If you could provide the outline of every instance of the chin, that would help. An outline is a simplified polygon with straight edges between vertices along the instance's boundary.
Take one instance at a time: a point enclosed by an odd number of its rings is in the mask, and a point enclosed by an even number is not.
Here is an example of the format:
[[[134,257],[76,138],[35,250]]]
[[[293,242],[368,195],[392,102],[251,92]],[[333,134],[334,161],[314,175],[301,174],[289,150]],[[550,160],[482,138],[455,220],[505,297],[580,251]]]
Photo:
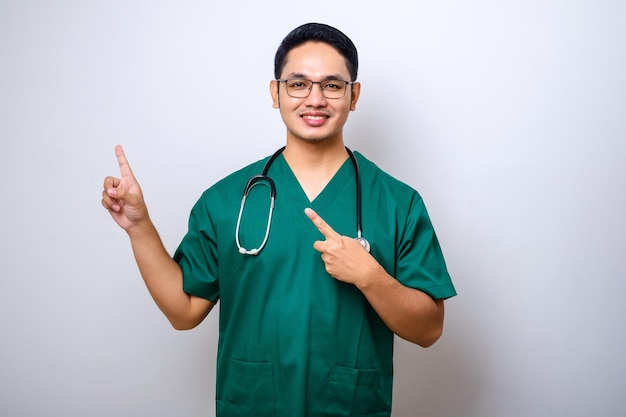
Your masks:
[[[318,135],[312,134],[308,135],[302,134],[298,134],[292,131],[290,136],[294,138],[295,140],[310,143],[315,143],[322,142],[326,141],[330,139],[330,137],[325,135]]]
[[[323,142],[335,140],[341,137],[341,135],[336,133],[330,134],[323,134],[316,132],[317,133],[307,134],[295,135],[298,139],[308,142]]]

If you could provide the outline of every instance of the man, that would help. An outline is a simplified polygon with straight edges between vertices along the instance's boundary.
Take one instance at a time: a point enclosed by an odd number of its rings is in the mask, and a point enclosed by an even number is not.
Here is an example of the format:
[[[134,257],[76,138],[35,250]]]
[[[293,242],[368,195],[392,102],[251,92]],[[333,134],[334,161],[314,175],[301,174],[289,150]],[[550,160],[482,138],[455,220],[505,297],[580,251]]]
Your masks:
[[[285,151],[237,171],[205,191],[191,212],[188,231],[172,259],[166,252],[149,217],[142,195],[121,147],[115,147],[122,177],[105,179],[102,203],[119,225],[128,233],[140,271],[154,300],[176,329],[191,329],[200,323],[220,300],[220,333],[217,364],[217,416],[387,416],[391,415],[393,334],[427,348],[443,333],[444,299],[456,295],[434,232],[421,198],[415,190],[387,175],[358,152],[353,163],[343,138],[343,127],[357,103],[362,86],[356,80],[358,65],[356,47],[343,33],[327,25],[307,24],[295,29],[283,41],[275,56],[275,79],[269,84],[274,107],[279,110],[287,131]],[[371,253],[353,236],[361,210],[364,235],[371,241]],[[240,205],[242,192],[250,179],[265,170],[268,176],[253,180],[244,205]],[[269,204],[271,187],[275,185],[274,209]]]

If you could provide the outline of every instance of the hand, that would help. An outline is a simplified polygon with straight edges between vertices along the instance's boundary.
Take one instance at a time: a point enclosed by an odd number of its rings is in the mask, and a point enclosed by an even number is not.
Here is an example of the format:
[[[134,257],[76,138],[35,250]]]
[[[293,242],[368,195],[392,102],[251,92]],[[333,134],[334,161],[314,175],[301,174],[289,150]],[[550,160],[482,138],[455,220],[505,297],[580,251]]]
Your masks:
[[[424,347],[431,346],[442,334],[444,313],[443,300],[434,300],[427,294],[417,289],[406,287],[387,273],[384,269],[357,240],[338,234],[316,213],[308,207],[304,212],[325,237],[325,241],[315,241],[314,246],[315,250],[319,251],[328,273],[337,280],[353,284],[364,294],[370,304],[389,328],[400,337]]]
[[[139,184],[134,176],[121,146],[117,144],[115,151],[121,174],[120,178],[108,176],[104,181],[104,189],[102,193],[102,204],[109,212],[117,224],[126,231],[141,222],[149,219],[147,210]]]
[[[316,241],[313,246],[315,250],[321,253],[321,257],[325,265],[326,271],[334,278],[340,281],[353,284],[360,287],[366,284],[374,276],[374,273],[378,273],[382,268],[378,263],[356,239],[341,235],[332,229],[314,210],[308,208],[304,210],[307,216],[315,225],[325,238],[325,241]]]

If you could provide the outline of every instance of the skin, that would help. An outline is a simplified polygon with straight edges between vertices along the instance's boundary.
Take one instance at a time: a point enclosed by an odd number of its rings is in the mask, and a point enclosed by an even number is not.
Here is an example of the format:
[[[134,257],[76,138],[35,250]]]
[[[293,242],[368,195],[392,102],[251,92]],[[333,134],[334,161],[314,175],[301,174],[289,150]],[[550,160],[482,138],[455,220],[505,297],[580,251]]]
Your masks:
[[[356,285],[389,328],[400,337],[424,347],[432,345],[442,334],[444,315],[443,300],[435,300],[421,291],[404,286],[386,272],[378,262],[354,239],[340,235],[310,208],[304,212],[320,231],[325,239],[314,243],[314,249],[319,252],[328,273],[334,279]],[[122,148],[119,144],[115,149],[121,176],[105,178],[101,202],[115,221],[129,236],[135,257],[146,286],[160,309],[176,329],[189,329],[198,325],[209,313],[214,306],[213,302],[185,293],[182,288],[182,272],[164,248],[157,231],[150,219],[141,189],[132,171]],[[279,110],[287,131],[286,145],[284,157],[311,201],[320,193],[348,157],[344,146],[343,129],[350,112],[355,110],[361,90],[359,82],[352,85],[343,99],[325,99],[316,83],[308,98],[294,98],[287,95],[284,86],[272,81],[269,88],[274,108]],[[317,81],[333,78],[350,80],[344,57],[328,44],[317,42],[308,42],[289,51],[281,78],[299,77]]]
[[[274,80],[270,84],[270,93],[272,97],[273,107],[279,110],[287,131],[286,146],[283,155],[310,200],[314,199],[330,180],[348,157],[343,140],[343,128],[350,112],[356,109],[361,87],[359,82],[350,87],[342,99],[327,99],[323,97],[320,87],[316,84],[307,98],[293,98],[286,93],[284,84],[280,85]],[[317,42],[308,42],[293,49],[288,53],[285,66],[280,78],[302,78],[317,81],[333,78],[349,81],[350,77],[344,57],[328,44]]]
[[[313,248],[320,253],[328,274],[337,280],[355,285],[365,296],[387,326],[398,336],[424,347],[432,346],[443,333],[444,305],[442,300],[434,300],[423,292],[403,285],[385,271],[382,267],[363,247],[357,240],[337,233],[312,209],[306,208],[305,213],[323,235],[325,240],[316,241]]]

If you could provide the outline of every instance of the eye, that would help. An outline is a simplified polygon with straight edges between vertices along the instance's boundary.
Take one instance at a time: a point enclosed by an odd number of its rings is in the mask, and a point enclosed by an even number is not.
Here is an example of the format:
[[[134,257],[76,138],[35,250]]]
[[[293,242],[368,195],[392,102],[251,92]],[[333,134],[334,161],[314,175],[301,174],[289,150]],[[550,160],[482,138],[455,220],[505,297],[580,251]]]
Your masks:
[[[328,81],[330,82],[326,82],[323,86],[324,89],[333,90],[340,90],[344,88],[343,84],[340,82],[332,81]]]
[[[289,88],[294,89],[303,89],[308,88],[308,87],[305,82],[304,82],[301,80],[290,80],[287,85],[288,85]]]

